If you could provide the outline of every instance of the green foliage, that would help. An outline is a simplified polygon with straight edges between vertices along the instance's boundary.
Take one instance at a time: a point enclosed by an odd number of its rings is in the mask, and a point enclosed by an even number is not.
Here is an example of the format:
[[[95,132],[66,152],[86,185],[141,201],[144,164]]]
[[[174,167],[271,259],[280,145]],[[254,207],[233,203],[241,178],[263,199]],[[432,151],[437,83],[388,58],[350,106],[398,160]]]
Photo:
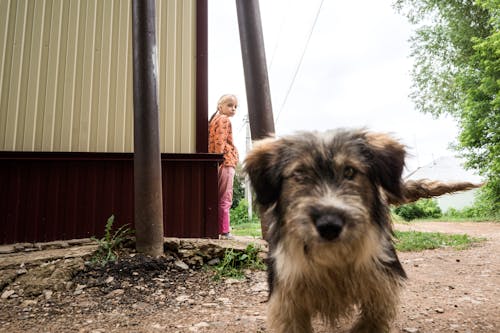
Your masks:
[[[245,196],[244,179],[238,175],[238,172],[234,178],[233,187],[233,199],[231,208],[236,208],[239,204],[240,202]]]
[[[412,75],[414,83],[411,96],[418,110],[437,116],[447,114],[453,116],[458,122],[461,129],[456,147],[467,160],[466,166],[477,170],[489,180],[482,190],[484,197],[489,203],[491,214],[498,214],[500,198],[500,135],[500,31],[500,0],[397,0],[394,7],[408,18],[410,22],[417,25],[416,33],[411,39],[414,64]]]
[[[455,249],[460,250],[468,248],[475,243],[482,241],[483,239],[471,237],[465,234],[460,235],[410,231],[395,231],[396,245],[396,249],[403,252],[410,251],[422,251],[428,249],[435,249],[445,247],[451,247]]]
[[[114,221],[114,215],[111,215],[108,219],[105,228],[105,233],[103,238],[99,239],[95,237],[90,237],[97,242],[99,246],[91,258],[91,262],[99,264],[105,266],[108,262],[116,260],[117,256],[117,250],[121,248],[123,244],[128,238],[134,234],[134,231],[128,228],[128,224],[123,226],[122,226],[113,233],[112,228]]]
[[[240,252],[233,249],[226,249],[225,254],[222,260],[215,268],[216,274],[214,277],[217,280],[224,277],[237,278],[243,278],[244,274],[243,270],[248,269],[253,269],[264,270],[266,266],[259,255],[261,249],[253,244],[249,244],[243,252]]]
[[[464,208],[459,210],[452,208],[448,209],[443,216],[444,219],[455,219],[453,220],[462,219],[474,220],[476,221],[493,220],[500,221],[500,214],[499,203],[493,203],[493,207],[489,199],[483,191],[476,199],[473,206]]]
[[[238,206],[230,210],[230,217],[231,225],[236,225],[250,223],[260,223],[256,211],[253,211],[252,218],[250,221],[248,214],[248,204],[247,200],[243,199],[241,201],[240,199]]]
[[[406,221],[410,221],[415,219],[430,218],[437,218],[441,217],[442,213],[440,208],[435,200],[431,199],[421,199],[416,202],[400,206],[394,209],[394,213],[401,217]]]

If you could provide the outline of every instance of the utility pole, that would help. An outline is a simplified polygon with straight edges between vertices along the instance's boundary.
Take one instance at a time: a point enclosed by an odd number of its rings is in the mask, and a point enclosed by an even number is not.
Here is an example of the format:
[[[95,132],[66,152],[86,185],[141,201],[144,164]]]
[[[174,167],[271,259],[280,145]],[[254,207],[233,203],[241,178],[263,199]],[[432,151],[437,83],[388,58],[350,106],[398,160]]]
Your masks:
[[[134,206],[135,213],[136,245],[137,251],[157,257],[163,255],[163,226],[161,164],[161,159],[159,139],[159,120],[157,94],[157,65],[156,42],[155,13],[155,0],[132,0],[133,59],[133,88],[134,110]]]
[[[262,28],[258,0],[236,0],[238,21],[243,62],[248,109],[252,140],[256,140],[275,135],[275,131],[268,75]]]
[[[256,140],[275,135],[275,131],[269,83],[262,28],[259,5],[258,0],[236,0],[238,22],[243,63],[248,107],[249,120],[252,140]],[[268,226],[261,222],[262,237],[266,240]],[[260,211],[262,217],[264,212]]]

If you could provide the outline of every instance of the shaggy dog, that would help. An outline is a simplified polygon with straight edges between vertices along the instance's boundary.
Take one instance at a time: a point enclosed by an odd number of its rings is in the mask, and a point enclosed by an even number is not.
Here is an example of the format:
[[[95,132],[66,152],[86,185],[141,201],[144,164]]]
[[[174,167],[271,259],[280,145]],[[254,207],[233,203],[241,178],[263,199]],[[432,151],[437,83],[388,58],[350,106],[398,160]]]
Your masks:
[[[404,182],[401,177],[406,153],[403,145],[386,134],[373,133],[363,130],[350,130],[342,129],[326,133],[301,133],[288,137],[264,139],[249,153],[245,161],[245,170],[250,178],[262,216],[262,223],[270,227],[265,237],[269,243],[268,276],[270,291],[268,310],[268,324],[273,331],[283,333],[303,333],[312,332],[311,318],[317,315],[330,324],[333,329],[341,318],[359,317],[350,331],[367,333],[388,332],[397,311],[398,297],[406,275],[395,251],[388,204],[400,204],[449,192],[477,187],[469,183],[444,183],[425,180]]]

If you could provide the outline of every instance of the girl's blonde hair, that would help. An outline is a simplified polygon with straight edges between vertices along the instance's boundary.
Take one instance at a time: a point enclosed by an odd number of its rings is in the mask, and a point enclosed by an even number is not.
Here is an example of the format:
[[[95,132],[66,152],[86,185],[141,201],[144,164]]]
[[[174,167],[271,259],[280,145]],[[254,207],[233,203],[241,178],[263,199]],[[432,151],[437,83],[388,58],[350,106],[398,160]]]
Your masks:
[[[238,100],[235,94],[223,94],[219,99],[217,103],[217,107],[215,113],[210,117],[209,122],[209,124],[217,113],[219,109],[219,107],[227,102],[231,99],[235,100],[236,101]]]
[[[220,97],[217,104],[217,108],[216,110],[218,111],[220,106],[227,102],[228,100],[232,99],[236,101],[237,101],[237,97],[233,94],[225,94]]]

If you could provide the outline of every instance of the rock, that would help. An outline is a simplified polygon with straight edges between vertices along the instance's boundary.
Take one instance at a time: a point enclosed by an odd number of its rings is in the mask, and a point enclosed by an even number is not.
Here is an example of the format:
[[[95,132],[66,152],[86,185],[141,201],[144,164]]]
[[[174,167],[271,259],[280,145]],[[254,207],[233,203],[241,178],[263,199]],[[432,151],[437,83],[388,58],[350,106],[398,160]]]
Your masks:
[[[105,281],[106,284],[110,284],[113,280],[114,282],[114,277],[110,276],[111,277],[108,277]]]
[[[440,313],[444,313],[445,312],[443,308],[437,308],[436,307],[435,312]]]
[[[14,290],[7,290],[5,291],[4,291],[0,297],[2,299],[7,299],[16,293],[15,292]]]
[[[15,252],[15,249],[13,245],[3,245],[1,246],[0,247],[0,254],[10,254]]]
[[[175,264],[175,266],[179,268],[184,270],[188,270],[189,268],[189,266],[182,261],[181,260],[177,260],[174,264]]]
[[[217,303],[203,303],[202,306],[206,308],[215,308],[219,306]]]
[[[219,264],[220,263],[220,259],[219,258],[215,258],[210,260],[209,260],[207,264],[210,266],[214,266]]]
[[[406,333],[420,333],[419,329],[417,328],[403,328],[403,332]]]
[[[136,302],[138,303],[134,303],[132,306],[133,309],[142,310],[146,309],[146,308],[150,307],[150,304],[143,302]]]
[[[187,295],[182,295],[178,296],[175,300],[179,303],[182,303],[187,301],[188,299],[189,301],[189,296]]]
[[[53,295],[53,291],[49,290],[44,290],[43,293],[45,299],[47,300],[51,299],[52,295]]]
[[[252,286],[250,289],[253,292],[267,292],[268,290],[268,286],[267,282],[261,282]]]
[[[223,282],[226,284],[234,284],[241,283],[243,280],[232,278],[228,278]]]
[[[111,298],[119,296],[124,294],[124,289],[116,289],[112,291],[106,295],[107,298]]]
[[[21,303],[21,307],[27,307],[32,306],[37,304],[39,302],[36,300],[25,300]]]

